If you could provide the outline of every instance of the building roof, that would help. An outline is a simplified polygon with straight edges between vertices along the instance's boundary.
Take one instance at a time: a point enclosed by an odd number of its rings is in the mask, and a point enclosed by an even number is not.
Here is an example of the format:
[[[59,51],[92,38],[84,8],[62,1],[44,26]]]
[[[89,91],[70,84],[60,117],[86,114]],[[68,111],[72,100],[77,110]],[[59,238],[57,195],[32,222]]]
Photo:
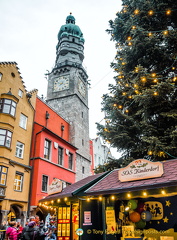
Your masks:
[[[125,193],[131,191],[131,192],[136,191],[147,189],[156,189],[164,187],[170,187],[177,186],[177,171],[175,170],[177,166],[177,159],[172,160],[168,160],[163,162],[163,168],[164,172],[161,177],[132,181],[126,182],[122,182],[118,179],[118,175],[119,169],[116,169],[110,172],[106,172],[90,176],[79,181],[63,189],[61,193],[50,195],[45,198],[39,201],[42,202],[49,200],[54,200],[59,198],[79,196],[89,196],[106,195],[120,193]]]
[[[68,197],[72,197],[76,195],[76,194],[79,195],[79,192],[83,191],[87,188],[94,184],[97,181],[107,174],[109,173],[107,172],[103,172],[105,173],[101,173],[94,175],[89,176],[75,183],[64,188],[62,192],[54,194],[48,196],[43,199],[40,200],[40,202],[46,201],[49,200],[54,200],[59,198]]]
[[[122,182],[118,179],[118,175],[119,169],[113,170],[113,171],[109,173],[100,180],[90,187],[88,188],[84,191],[84,195],[97,195],[104,194],[121,193],[129,191],[135,191],[147,189],[153,189],[161,187],[168,187],[177,185],[177,170],[176,172],[177,164],[177,159],[173,159],[175,160],[169,160],[162,162],[164,171],[163,175],[160,177],[147,179],[132,181],[126,182]]]
[[[74,15],[73,17],[70,13],[69,17],[68,15],[66,19],[66,24],[61,26],[61,27],[58,34],[58,40],[60,40],[60,38],[70,36],[68,35],[72,36],[77,37],[81,40],[84,41],[83,34],[79,27],[80,26],[75,25],[75,20]]]

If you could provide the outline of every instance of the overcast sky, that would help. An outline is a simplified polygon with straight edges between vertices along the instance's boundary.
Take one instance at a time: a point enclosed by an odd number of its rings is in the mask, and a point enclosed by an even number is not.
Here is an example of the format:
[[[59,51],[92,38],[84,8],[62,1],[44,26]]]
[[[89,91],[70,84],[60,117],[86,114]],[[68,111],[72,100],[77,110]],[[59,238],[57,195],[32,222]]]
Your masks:
[[[110,64],[114,59],[116,52],[115,43],[110,40],[111,36],[107,34],[105,30],[109,28],[109,19],[115,20],[116,12],[121,9],[121,0],[43,0],[0,0],[0,61],[13,61],[17,62],[20,71],[27,90],[38,89],[39,98],[43,94],[45,98],[47,91],[47,81],[44,74],[52,69],[54,65],[56,57],[57,34],[61,26],[65,24],[66,18],[71,12],[76,20],[76,25],[78,25],[83,33],[85,41],[84,47],[85,47],[84,53],[85,57],[83,64],[91,81],[91,88],[89,91],[90,138],[95,138],[97,133],[95,122],[99,122],[105,117],[101,111],[101,96],[108,91],[108,83],[114,83],[113,78],[114,74],[112,69],[110,68]]]

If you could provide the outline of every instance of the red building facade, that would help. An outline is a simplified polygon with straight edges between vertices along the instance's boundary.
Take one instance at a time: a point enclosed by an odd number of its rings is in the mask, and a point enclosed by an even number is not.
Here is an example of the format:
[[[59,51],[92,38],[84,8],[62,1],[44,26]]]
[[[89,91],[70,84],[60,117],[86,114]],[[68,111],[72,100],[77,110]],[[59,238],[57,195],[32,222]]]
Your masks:
[[[64,187],[75,182],[75,175],[76,152],[77,148],[69,143],[69,123],[60,116],[48,105],[44,101],[37,97],[36,104],[36,109],[34,121],[32,142],[31,146],[31,155],[30,164],[32,167],[31,185],[30,204],[30,210],[31,214],[36,214],[40,215],[40,209],[37,207],[39,199],[41,199],[47,196],[49,192],[49,187],[54,180],[55,179],[60,180],[62,184],[62,187]]]

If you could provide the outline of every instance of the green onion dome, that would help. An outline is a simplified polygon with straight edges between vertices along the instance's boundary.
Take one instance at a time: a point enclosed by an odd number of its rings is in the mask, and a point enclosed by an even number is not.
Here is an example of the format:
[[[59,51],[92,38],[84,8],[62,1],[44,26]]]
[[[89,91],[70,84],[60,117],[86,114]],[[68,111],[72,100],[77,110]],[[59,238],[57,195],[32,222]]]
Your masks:
[[[75,20],[74,15],[73,17],[70,13],[69,17],[68,15],[66,19],[66,24],[61,26],[61,27],[58,34],[58,40],[60,40],[60,38],[71,36],[77,37],[81,39],[79,40],[83,42],[85,41],[83,37],[83,34],[80,29],[79,26],[75,25]]]

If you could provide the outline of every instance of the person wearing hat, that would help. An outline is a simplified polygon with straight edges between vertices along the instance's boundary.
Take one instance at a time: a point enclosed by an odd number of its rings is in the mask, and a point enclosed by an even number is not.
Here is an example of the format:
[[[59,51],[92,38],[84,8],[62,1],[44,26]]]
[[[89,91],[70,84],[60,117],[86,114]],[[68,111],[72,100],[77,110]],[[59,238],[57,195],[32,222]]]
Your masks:
[[[37,239],[34,237],[37,235],[38,229],[34,226],[36,226],[36,222],[34,221],[30,221],[28,224],[28,228],[27,226],[26,230],[23,235],[23,239],[26,240],[33,240]]]

